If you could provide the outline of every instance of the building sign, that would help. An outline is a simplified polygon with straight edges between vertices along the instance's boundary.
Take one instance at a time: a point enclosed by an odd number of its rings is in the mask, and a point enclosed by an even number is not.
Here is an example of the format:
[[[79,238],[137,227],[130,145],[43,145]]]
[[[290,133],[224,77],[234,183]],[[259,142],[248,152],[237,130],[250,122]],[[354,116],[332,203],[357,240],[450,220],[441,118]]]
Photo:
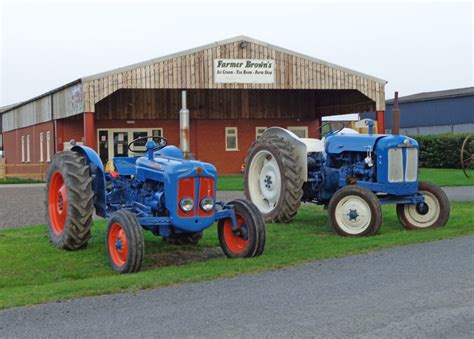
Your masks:
[[[214,59],[214,79],[215,83],[242,83],[263,84],[274,83],[275,76],[274,75],[274,60],[254,59]]]
[[[82,95],[82,85],[83,84],[79,83],[75,85],[74,85],[71,90],[71,98],[72,110],[75,112],[82,112],[83,108]]]

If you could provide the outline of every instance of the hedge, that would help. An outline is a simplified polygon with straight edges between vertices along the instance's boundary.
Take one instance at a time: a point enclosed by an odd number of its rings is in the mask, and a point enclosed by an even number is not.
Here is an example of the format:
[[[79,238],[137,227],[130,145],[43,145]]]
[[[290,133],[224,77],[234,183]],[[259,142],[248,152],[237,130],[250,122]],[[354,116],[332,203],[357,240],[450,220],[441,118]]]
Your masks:
[[[410,136],[419,142],[419,166],[425,168],[461,168],[460,159],[460,154],[463,142],[467,135],[468,134],[440,134],[436,135],[424,135]],[[474,138],[471,137],[469,145],[470,150],[474,150]]]

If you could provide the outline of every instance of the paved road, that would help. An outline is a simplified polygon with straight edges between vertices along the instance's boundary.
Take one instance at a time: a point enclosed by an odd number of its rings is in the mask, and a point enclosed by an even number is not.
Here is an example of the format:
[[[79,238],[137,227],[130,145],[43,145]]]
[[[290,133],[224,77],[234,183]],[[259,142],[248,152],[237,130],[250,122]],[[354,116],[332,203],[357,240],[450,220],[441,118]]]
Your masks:
[[[0,185],[0,229],[4,228],[21,227],[27,225],[32,225],[43,224],[46,222],[44,216],[44,184],[27,184],[25,185]],[[474,186],[468,187],[443,187],[451,201],[474,201]],[[228,201],[238,198],[243,198],[243,192],[218,192],[217,199]]]
[[[278,337],[310,336],[323,337],[431,337],[470,338],[474,337],[474,273],[473,256],[474,236],[391,249],[370,254],[315,262],[300,267],[239,277],[232,279],[184,285],[178,287],[98,297],[0,311],[0,337],[133,337],[180,336],[215,337],[259,336]]]

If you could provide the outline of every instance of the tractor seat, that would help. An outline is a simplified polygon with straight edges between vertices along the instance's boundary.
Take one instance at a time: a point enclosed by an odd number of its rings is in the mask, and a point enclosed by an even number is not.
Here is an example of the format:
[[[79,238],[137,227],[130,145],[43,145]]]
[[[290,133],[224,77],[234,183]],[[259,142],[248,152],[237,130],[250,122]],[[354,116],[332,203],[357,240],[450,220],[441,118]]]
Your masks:
[[[116,171],[117,171],[120,176],[131,176],[136,174],[136,160],[139,158],[133,157],[117,157],[113,159],[113,163]]]

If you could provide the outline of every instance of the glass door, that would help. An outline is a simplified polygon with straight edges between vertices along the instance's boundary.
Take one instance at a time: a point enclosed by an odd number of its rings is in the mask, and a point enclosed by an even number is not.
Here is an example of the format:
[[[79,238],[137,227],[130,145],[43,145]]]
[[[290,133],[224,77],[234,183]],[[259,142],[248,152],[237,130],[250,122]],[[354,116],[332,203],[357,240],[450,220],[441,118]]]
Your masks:
[[[114,132],[113,133],[113,157],[127,157],[128,155],[128,132],[126,131],[116,131]]]

